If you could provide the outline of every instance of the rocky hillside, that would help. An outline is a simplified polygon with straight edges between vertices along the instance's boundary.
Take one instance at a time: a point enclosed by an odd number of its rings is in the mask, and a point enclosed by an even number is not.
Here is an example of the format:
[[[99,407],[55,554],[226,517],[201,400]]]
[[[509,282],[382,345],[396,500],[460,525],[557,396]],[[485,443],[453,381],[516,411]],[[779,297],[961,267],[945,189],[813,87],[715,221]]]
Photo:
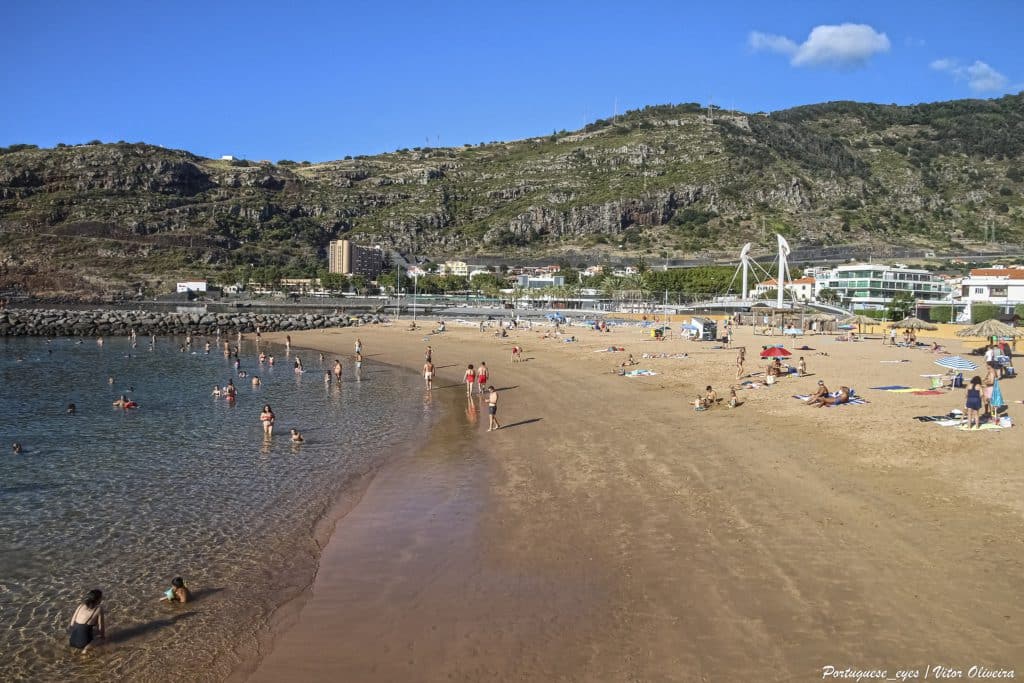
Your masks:
[[[418,148],[318,164],[226,162],[144,144],[94,144],[43,149],[13,147],[0,151],[0,291],[14,283],[36,291],[85,291],[152,284],[188,274],[210,274],[248,264],[279,266],[284,274],[311,274],[324,266],[326,242],[344,235],[404,252],[435,257],[487,255],[520,258],[554,256],[569,249],[594,257],[688,257],[716,253],[779,230],[799,246],[876,243],[946,247],[981,241],[990,225],[1001,242],[1020,242],[1024,233],[1024,94],[993,100],[958,101],[905,107],[838,102],[754,115],[716,110],[712,117],[695,105],[655,106],[592,123],[582,130],[523,140],[450,148]]]

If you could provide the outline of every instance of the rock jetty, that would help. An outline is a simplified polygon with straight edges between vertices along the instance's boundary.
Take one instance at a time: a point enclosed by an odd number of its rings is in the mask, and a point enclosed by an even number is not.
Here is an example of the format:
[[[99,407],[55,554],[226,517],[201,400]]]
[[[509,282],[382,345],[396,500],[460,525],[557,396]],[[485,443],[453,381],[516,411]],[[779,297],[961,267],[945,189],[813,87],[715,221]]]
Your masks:
[[[0,311],[0,336],[128,336],[133,329],[138,335],[171,335],[178,334],[209,335],[218,333],[254,332],[258,329],[263,332],[286,331],[343,327],[384,322],[385,318],[379,315],[348,316],[307,313],[280,314],[242,313],[200,313],[111,310],[72,310],[9,309]]]

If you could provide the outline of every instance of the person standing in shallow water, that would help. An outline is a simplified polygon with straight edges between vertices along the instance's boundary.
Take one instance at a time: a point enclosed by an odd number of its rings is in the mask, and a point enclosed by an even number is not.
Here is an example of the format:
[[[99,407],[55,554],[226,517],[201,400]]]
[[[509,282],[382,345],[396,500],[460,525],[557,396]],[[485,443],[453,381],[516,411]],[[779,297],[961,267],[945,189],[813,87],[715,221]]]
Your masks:
[[[464,378],[467,390],[467,396],[471,396],[472,394],[476,375],[473,364],[469,364],[465,373]]]
[[[103,610],[101,604],[103,596],[102,591],[97,588],[88,593],[76,609],[72,617],[69,627],[69,645],[79,651],[86,652],[96,638],[105,638],[105,624]]]
[[[268,438],[272,436],[275,416],[269,404],[265,404],[261,413],[260,418],[263,428],[264,436]]]

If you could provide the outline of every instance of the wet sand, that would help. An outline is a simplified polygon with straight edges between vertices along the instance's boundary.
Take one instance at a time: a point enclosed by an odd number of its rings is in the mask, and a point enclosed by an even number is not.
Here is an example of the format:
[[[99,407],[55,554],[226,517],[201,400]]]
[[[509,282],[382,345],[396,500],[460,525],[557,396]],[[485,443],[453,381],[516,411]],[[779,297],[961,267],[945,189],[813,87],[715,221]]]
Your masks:
[[[968,433],[911,420],[963,406],[963,391],[928,397],[868,390],[885,384],[927,385],[919,375],[938,371],[929,352],[884,347],[877,341],[844,344],[827,337],[804,337],[811,378],[786,378],[774,387],[739,393],[744,405],[694,413],[687,403],[709,383],[725,398],[735,375],[735,352],[684,341],[655,342],[633,327],[606,334],[571,328],[578,344],[540,338],[541,327],[502,339],[450,323],[450,332],[429,338],[398,326],[293,333],[293,344],[351,357],[353,341],[360,336],[369,359],[420,369],[426,342],[432,344],[439,377],[430,401],[448,411],[419,454],[397,458],[377,473],[357,505],[338,523],[322,555],[319,573],[292,626],[278,635],[249,681],[531,680],[650,681],[821,680],[823,667],[920,671],[935,666],[1020,670],[1024,665],[1024,611],[1019,586],[1024,560],[1024,478],[1020,429]],[[466,364],[486,360],[501,394],[499,418],[506,428],[488,435],[484,403],[467,412],[461,376]],[[820,377],[834,388],[848,383],[872,403],[839,408],[811,409],[790,396],[810,391]],[[658,376],[624,379],[609,372],[629,353]],[[761,344],[781,342],[740,329],[752,370]],[[509,350],[516,341],[525,345],[528,363],[509,364]],[[1003,394],[1009,401],[1024,399],[1024,385],[1004,381]],[[642,353],[690,353],[689,358],[642,360]],[[611,345],[626,347],[627,353],[593,353]],[[1022,406],[1010,404],[1010,414],[1019,421]]]

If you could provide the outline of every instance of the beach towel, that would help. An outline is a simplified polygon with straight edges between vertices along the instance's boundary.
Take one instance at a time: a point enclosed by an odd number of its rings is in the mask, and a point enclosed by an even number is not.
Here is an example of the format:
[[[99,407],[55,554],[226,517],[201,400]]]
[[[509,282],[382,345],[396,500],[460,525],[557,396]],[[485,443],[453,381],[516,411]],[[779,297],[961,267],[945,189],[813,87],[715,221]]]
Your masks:
[[[918,396],[943,395],[947,392],[935,390],[929,389],[930,390],[913,391],[912,394]]]
[[[962,431],[970,431],[993,430],[997,430],[1006,429],[1009,427],[1005,427],[992,423],[985,423],[976,428],[972,428],[965,424],[957,428]]]
[[[1000,383],[997,378],[994,382],[990,399],[990,405],[997,408],[1006,405],[1001,392]]]
[[[881,360],[880,363],[887,364],[907,363],[910,362],[908,359],[902,359],[900,360]]]
[[[908,386],[896,385],[887,385],[889,386],[870,387],[870,389],[877,390],[890,391],[903,390],[907,390],[912,389]]]
[[[653,376],[659,374],[649,369],[637,369],[625,373],[625,376],[631,377],[646,376]]]

